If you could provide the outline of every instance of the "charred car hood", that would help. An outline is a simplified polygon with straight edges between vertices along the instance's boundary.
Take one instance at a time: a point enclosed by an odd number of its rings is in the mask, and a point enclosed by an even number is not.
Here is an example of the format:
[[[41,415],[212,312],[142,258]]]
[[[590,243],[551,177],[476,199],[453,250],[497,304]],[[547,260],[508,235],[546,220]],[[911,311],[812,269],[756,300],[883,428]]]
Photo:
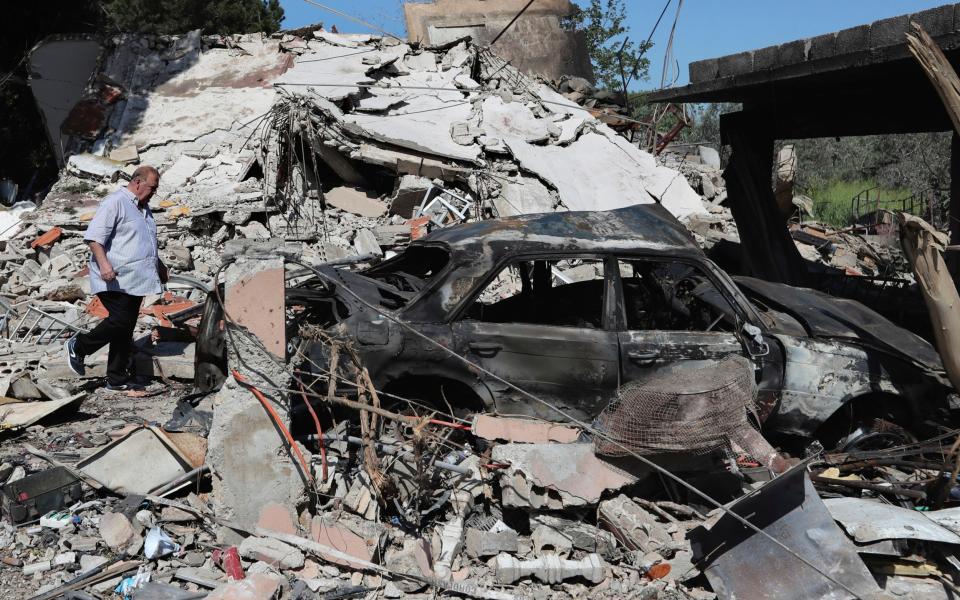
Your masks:
[[[774,283],[748,277],[732,277],[738,286],[749,296],[756,297],[772,308],[788,313],[802,324],[810,337],[854,340],[881,350],[904,357],[935,371],[942,371],[943,367],[939,355],[933,346],[924,339],[897,325],[857,301],[834,297],[815,290]]]

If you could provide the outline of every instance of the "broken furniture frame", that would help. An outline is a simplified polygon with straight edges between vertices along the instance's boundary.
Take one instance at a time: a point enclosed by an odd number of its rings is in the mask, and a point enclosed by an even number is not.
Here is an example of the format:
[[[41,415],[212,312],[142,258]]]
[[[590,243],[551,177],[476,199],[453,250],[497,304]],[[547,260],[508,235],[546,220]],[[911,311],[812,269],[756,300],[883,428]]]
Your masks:
[[[472,201],[451,191],[431,183],[424,194],[423,200],[413,217],[429,216],[432,223],[441,227],[465,221],[468,217]],[[432,193],[438,189],[437,195]],[[450,219],[452,213],[454,219]]]

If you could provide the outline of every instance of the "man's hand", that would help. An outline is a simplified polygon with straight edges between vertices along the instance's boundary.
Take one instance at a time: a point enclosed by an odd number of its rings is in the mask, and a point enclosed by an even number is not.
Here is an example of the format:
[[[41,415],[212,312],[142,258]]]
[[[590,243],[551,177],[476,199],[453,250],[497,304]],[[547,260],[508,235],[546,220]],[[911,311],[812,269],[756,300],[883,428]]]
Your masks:
[[[100,272],[101,279],[106,282],[112,281],[116,279],[116,273],[106,256],[106,252],[102,245],[94,241],[89,241],[88,244],[92,254]]]
[[[164,284],[168,283],[169,277],[169,270],[163,262],[158,260],[157,263],[157,269],[160,281]]]
[[[104,261],[103,263],[99,264],[100,276],[102,280],[107,282],[112,281],[116,279],[116,274],[112,266],[108,261]]]

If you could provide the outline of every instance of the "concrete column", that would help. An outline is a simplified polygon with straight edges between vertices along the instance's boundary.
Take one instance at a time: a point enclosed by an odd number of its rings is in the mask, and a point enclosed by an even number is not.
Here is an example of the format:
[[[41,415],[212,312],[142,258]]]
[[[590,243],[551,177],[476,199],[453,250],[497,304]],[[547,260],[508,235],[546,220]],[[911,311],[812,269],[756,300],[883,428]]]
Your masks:
[[[231,373],[234,368],[252,385],[258,388],[288,427],[290,420],[288,395],[283,390],[292,387],[284,356],[284,266],[282,258],[242,258],[225,270],[225,310],[235,322],[227,324],[228,377],[213,400],[214,414],[208,441],[209,446],[207,460],[214,472],[211,500],[218,516],[249,526],[256,525],[265,507],[277,504],[287,508],[293,518],[307,501],[306,478],[294,453],[266,410],[248,387],[238,383]],[[227,527],[218,532],[222,543],[236,543],[239,537]],[[309,461],[309,452],[301,449]]]
[[[724,143],[731,145],[732,153],[724,178],[728,186],[728,201],[739,231],[743,259],[754,276],[771,281],[802,286],[808,279],[806,266],[787,230],[785,217],[777,205],[772,186],[774,140],[769,128],[746,111],[721,116],[721,132]]]

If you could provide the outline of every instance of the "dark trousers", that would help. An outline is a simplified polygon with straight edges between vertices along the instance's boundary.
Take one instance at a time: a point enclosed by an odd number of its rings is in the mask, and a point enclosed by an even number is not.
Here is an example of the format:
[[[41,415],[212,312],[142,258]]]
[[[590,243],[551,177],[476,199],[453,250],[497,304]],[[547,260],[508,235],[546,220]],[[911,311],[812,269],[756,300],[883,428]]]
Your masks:
[[[86,357],[109,343],[109,348],[107,372],[107,382],[115,386],[128,381],[128,366],[130,358],[133,335],[143,297],[129,295],[122,292],[108,291],[97,293],[98,297],[106,309],[109,315],[87,334],[80,334],[76,336],[75,352],[82,357]]]

